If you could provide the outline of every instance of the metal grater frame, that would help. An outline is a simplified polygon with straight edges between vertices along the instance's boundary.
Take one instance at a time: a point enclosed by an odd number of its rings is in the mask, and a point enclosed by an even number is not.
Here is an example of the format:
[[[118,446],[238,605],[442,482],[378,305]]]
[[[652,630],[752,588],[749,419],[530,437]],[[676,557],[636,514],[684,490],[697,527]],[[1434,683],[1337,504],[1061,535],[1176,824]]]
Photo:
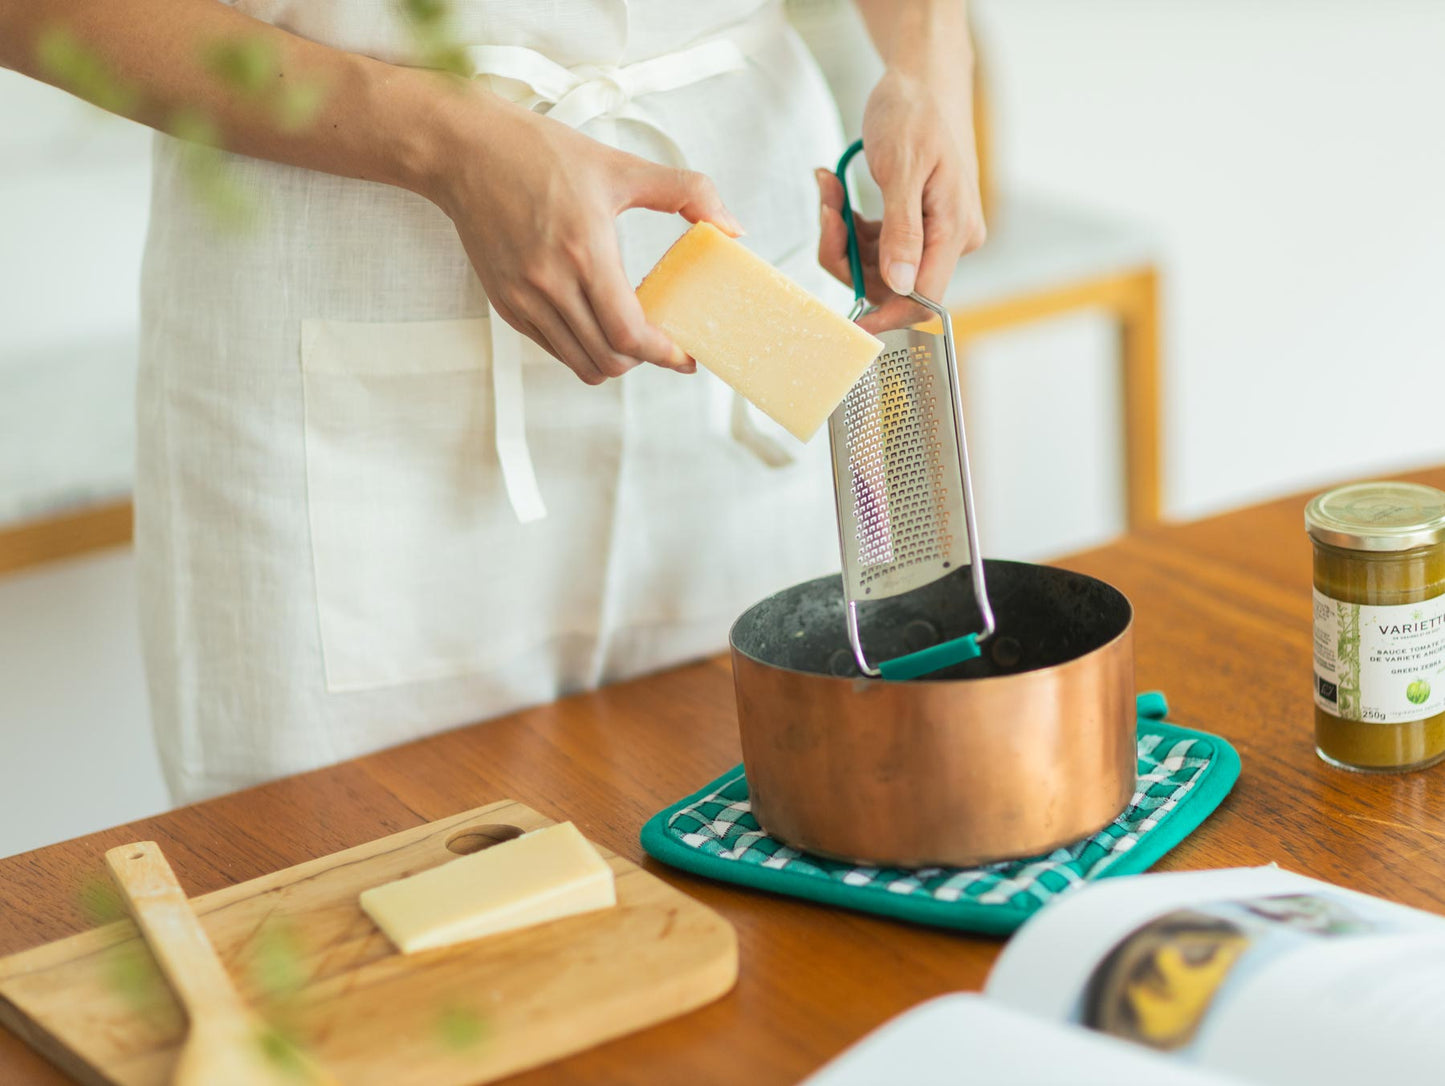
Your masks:
[[[995,626],[979,548],[964,427],[962,401],[950,315],[942,305],[914,291],[909,297],[938,317],[942,335],[908,328],[882,333],[883,350],[828,420],[849,642],[859,668],[869,677],[911,678],[978,655],[977,643],[994,633]],[[982,623],[980,631],[874,666],[861,643],[859,604],[906,594],[954,574],[967,565]],[[845,153],[837,169],[845,194],[843,216],[849,232],[849,254],[857,299],[849,318],[856,321],[867,309],[845,174],[848,162],[862,149],[860,140]]]

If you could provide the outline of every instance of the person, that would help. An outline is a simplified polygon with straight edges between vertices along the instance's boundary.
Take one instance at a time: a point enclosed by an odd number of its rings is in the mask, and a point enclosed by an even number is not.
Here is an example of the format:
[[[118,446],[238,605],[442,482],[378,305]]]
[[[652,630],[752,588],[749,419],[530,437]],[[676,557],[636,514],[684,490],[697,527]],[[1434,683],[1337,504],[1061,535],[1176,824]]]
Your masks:
[[[632,286],[690,221],[717,224],[814,291],[848,275],[839,183],[825,171],[842,149],[838,117],[820,72],[775,0],[400,0],[166,0],[0,0],[0,64],[72,89],[158,130],[142,287],[135,530],[145,662],[162,767],[178,801],[213,795],[715,652],[739,611],[777,588],[838,567],[826,441],[792,446],[645,320]],[[882,221],[861,223],[874,332],[918,319],[909,289],[940,296],[960,255],[983,241],[971,123],[969,42],[963,0],[857,0],[886,68],[863,118],[868,164],[885,197]],[[255,205],[243,225],[216,214],[191,144],[169,132],[212,141],[226,188]],[[280,119],[277,103],[310,97],[309,113]],[[472,78],[442,75],[460,55]]]

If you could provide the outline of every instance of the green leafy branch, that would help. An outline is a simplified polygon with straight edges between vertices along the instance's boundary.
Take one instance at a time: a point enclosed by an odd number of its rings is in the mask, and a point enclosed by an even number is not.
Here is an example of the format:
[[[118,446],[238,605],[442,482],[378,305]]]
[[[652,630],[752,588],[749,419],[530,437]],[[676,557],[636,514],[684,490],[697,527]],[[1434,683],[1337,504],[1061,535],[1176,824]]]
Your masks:
[[[208,43],[199,58],[204,70],[236,99],[262,109],[282,133],[302,132],[313,123],[326,101],[327,90],[319,81],[288,79],[277,44],[262,36],[239,36]],[[255,198],[236,178],[224,151],[219,121],[201,108],[175,109],[160,127],[186,144],[181,155],[181,171],[197,201],[223,229],[239,229],[253,222],[259,213]],[[42,31],[36,45],[41,71],[64,89],[109,112],[133,117],[145,101],[141,89],[126,80],[99,54],[61,25]],[[464,79],[475,73],[466,48],[457,37],[451,0],[394,0],[413,38],[418,64]]]
[[[243,36],[212,42],[201,51],[200,61],[205,71],[237,100],[260,107],[281,132],[296,133],[312,124],[325,102],[327,89],[317,81],[287,79],[277,46],[260,36]],[[254,221],[258,210],[254,196],[238,182],[224,153],[218,120],[198,107],[175,109],[160,127],[185,143],[181,156],[181,171],[196,198],[222,228],[238,229]],[[123,115],[135,115],[145,100],[140,88],[124,80],[106,60],[62,26],[42,31],[36,43],[41,71],[60,87],[105,110]]]

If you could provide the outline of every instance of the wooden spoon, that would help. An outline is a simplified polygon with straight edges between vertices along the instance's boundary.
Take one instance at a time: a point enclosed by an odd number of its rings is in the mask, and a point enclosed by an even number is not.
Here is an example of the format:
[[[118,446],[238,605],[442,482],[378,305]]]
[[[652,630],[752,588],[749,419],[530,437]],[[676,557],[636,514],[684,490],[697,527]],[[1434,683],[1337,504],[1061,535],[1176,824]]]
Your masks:
[[[105,860],[144,938],[189,1018],[190,1027],[177,1064],[174,1079],[177,1086],[255,1086],[335,1083],[333,1079],[298,1050],[278,1038],[274,1030],[244,1004],[157,843],[141,842],[109,850]]]

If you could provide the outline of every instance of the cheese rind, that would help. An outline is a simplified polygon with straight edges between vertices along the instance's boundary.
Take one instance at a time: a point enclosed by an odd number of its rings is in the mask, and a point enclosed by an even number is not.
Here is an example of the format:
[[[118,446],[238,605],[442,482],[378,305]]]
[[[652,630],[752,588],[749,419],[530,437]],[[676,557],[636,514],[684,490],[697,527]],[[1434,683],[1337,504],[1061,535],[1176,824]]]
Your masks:
[[[836,312],[738,242],[705,222],[693,226],[669,249],[636,290],[648,320],[668,334],[685,351],[800,440],[806,441],[813,435],[883,348],[882,342]]]
[[[612,906],[617,901],[611,866],[569,821],[547,827],[425,871],[362,892],[359,905],[403,953],[432,949]]]

